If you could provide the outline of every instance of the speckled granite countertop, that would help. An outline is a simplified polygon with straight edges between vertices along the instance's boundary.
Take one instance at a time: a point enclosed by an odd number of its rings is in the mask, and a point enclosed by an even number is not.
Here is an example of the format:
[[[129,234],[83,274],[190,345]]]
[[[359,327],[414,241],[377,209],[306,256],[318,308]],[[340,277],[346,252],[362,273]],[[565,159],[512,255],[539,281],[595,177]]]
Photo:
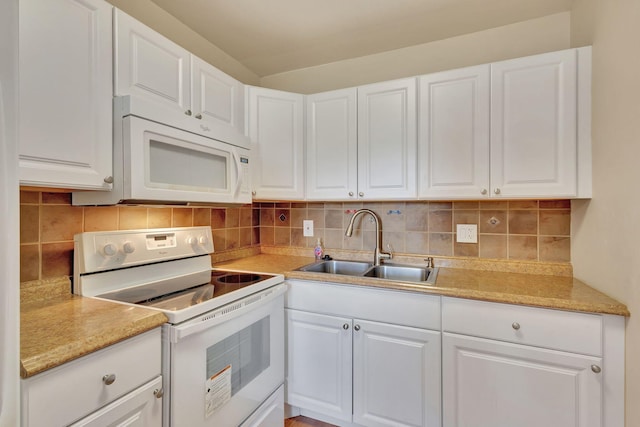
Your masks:
[[[425,286],[373,278],[295,271],[299,267],[314,262],[314,258],[272,254],[261,254],[254,256],[222,262],[214,265],[216,267],[243,270],[251,270],[275,273],[284,273],[286,278],[341,283],[350,285],[369,286],[488,301],[566,310],[630,316],[626,306],[574,278],[563,276],[475,270],[460,268],[446,268],[440,267],[435,286]]]
[[[73,295],[70,292],[70,283],[67,277],[54,280],[28,282],[21,284],[21,313],[20,318],[21,352],[21,377],[26,378],[157,327],[168,321],[165,315],[157,311]]]

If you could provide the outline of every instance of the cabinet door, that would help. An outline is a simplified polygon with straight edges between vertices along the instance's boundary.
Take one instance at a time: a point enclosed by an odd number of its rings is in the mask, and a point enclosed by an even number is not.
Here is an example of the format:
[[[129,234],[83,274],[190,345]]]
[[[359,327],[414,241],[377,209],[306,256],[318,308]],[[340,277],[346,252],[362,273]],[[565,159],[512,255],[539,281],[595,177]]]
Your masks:
[[[287,325],[286,402],[291,405],[320,413],[340,420],[351,421],[352,411],[352,338],[351,319],[336,317],[286,309]]]
[[[252,146],[252,155],[255,160],[253,171],[254,198],[265,199],[300,200],[304,198],[303,153],[303,95],[269,89],[254,87],[250,87],[248,91],[249,105],[248,112],[249,135]]]
[[[314,200],[348,200],[357,198],[357,129],[356,88],[347,89],[310,95],[306,99],[307,110],[306,129],[307,133],[306,154],[307,199]]]
[[[365,426],[440,426],[440,332],[360,320],[354,320],[353,344],[354,376],[354,423]]]
[[[118,427],[158,427],[162,426],[162,395],[158,396],[159,391],[162,389],[162,377],[159,377],[154,380],[142,386],[91,415],[71,425],[70,427],[105,427],[109,426]]]
[[[197,57],[191,55],[191,96],[192,112],[194,117],[203,121],[226,126],[236,129],[240,133],[244,133],[244,98],[243,85],[238,81]]]
[[[479,198],[489,193],[489,119],[490,97],[490,65],[482,65],[462,69],[432,74],[420,77],[419,118],[419,196],[423,198]]]
[[[115,95],[136,95],[150,100],[159,105],[184,113],[191,114],[190,89],[190,56],[189,52],[120,10],[115,9],[115,29],[116,33],[115,42]]]
[[[416,78],[410,78],[358,87],[358,194],[361,199],[403,199],[416,196],[417,177],[416,172],[417,143],[416,136]]]
[[[112,174],[112,6],[101,0],[20,0],[19,5],[19,67],[20,71],[19,170],[21,185],[82,189],[110,189],[111,185],[104,180]]]
[[[566,427],[602,427],[602,375],[594,372],[602,365],[602,358],[593,357],[452,334],[443,333],[443,426],[448,427],[536,427],[543,426]]]
[[[577,190],[576,123],[576,50],[566,50],[491,64],[491,186],[492,196],[523,197],[575,196]]]

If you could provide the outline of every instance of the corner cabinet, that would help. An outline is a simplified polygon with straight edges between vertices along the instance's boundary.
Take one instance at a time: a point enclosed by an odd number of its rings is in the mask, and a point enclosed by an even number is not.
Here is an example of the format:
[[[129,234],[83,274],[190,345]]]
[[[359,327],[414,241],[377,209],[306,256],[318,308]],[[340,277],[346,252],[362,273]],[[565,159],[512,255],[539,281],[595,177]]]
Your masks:
[[[247,132],[251,142],[251,147],[254,164],[252,171],[253,198],[264,200],[304,200],[304,134],[303,121],[304,99],[303,95],[275,90],[249,86],[247,90]]]
[[[112,6],[101,0],[20,0],[19,5],[19,49],[20,93],[19,132],[19,176],[21,185],[75,189],[111,190],[112,173]]]
[[[623,395],[624,335],[624,319],[617,316],[604,316],[448,298],[442,299],[443,352],[443,427],[479,426],[506,427],[516,426],[527,427],[550,425],[557,427],[611,427],[624,425]]]
[[[301,410],[302,414],[334,424],[347,426],[440,426],[440,336],[439,327],[439,297],[323,283],[291,281],[286,310],[287,330],[286,402]],[[389,307],[403,307],[402,312],[395,312]]]
[[[23,380],[21,386],[22,425],[26,427],[42,427],[69,425],[75,427],[135,426],[140,427],[162,427],[162,401],[163,394],[161,370],[161,333],[160,328],[150,331]]]
[[[591,49],[587,47],[543,54],[428,75],[420,77],[419,157],[421,170],[419,192],[420,198],[513,198],[560,197],[575,198],[591,196],[591,146],[590,133]]]

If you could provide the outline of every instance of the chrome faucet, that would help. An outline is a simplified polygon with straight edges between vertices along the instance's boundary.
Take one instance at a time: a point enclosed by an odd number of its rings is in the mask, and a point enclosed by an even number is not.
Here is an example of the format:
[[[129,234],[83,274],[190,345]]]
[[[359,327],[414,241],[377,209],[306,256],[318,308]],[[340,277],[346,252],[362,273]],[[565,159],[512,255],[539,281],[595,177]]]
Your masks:
[[[360,209],[355,212],[351,218],[345,234],[346,237],[351,237],[353,232],[354,222],[357,217],[363,214],[370,214],[373,218],[375,222],[376,230],[376,246],[374,252],[374,265],[379,266],[382,259],[391,259],[393,254],[389,253],[381,252],[381,242],[382,238],[381,223],[379,218],[377,214],[371,210],[367,209]]]

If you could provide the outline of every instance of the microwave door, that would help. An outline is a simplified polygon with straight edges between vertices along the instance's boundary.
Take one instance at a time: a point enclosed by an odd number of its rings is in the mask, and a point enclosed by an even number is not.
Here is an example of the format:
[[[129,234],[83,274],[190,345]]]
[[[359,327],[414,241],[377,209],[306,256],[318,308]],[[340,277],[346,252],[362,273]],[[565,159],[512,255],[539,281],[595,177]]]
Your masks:
[[[237,167],[234,157],[234,147],[221,142],[135,117],[129,117],[131,125],[127,140],[128,149],[126,151],[130,156],[130,178],[130,200],[155,200],[162,201],[223,203],[234,202],[236,195],[236,176],[232,174]]]

